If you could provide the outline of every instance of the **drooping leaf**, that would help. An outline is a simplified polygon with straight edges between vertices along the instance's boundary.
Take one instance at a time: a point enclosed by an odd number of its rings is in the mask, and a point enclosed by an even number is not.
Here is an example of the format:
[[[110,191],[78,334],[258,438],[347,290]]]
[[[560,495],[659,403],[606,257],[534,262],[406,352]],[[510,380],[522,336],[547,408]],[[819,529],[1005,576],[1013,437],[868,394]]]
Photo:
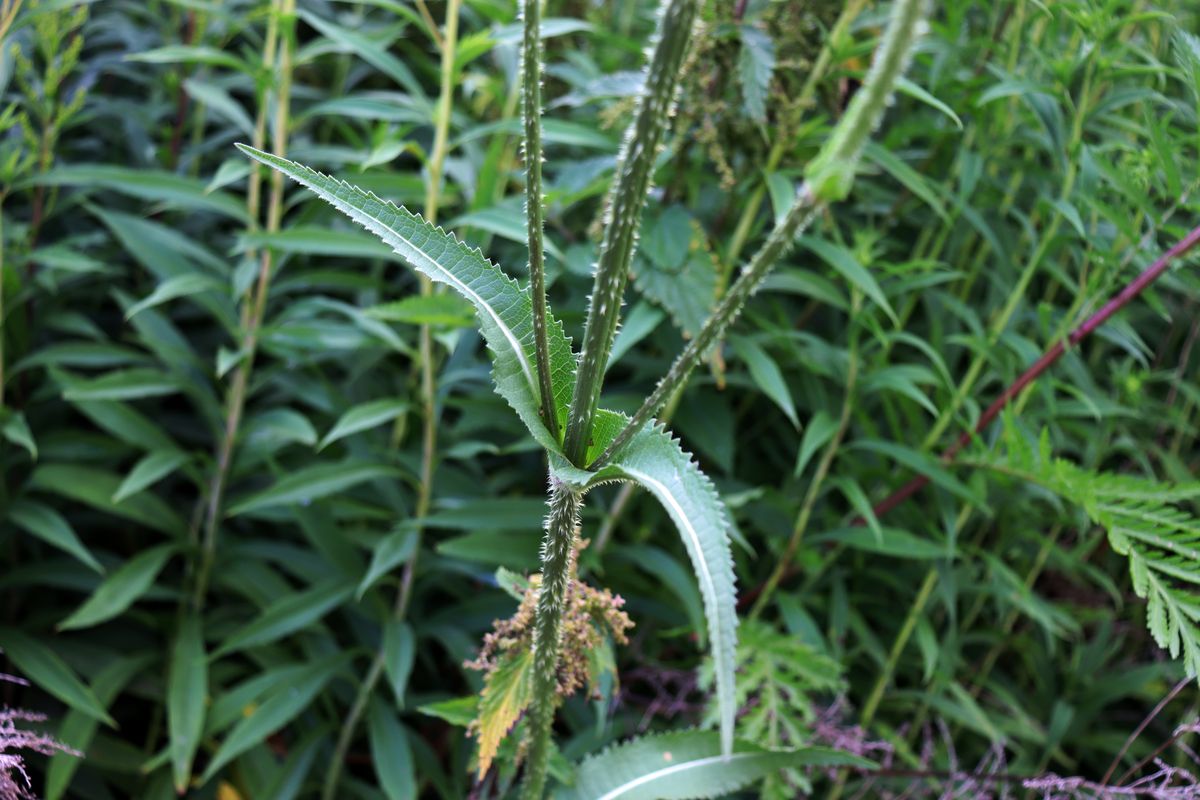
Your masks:
[[[723,754],[719,737],[711,732],[687,731],[643,737],[611,748],[582,762],[576,772],[574,784],[556,793],[557,800],[703,800],[722,797],[786,768],[842,766],[871,767],[873,762],[836,750],[816,747],[785,751],[770,751],[745,742],[738,742],[731,753]]]
[[[478,772],[481,778],[489,769],[502,739],[507,735],[531,701],[533,657],[531,649],[512,651],[503,657],[487,677],[480,697],[477,720],[478,754]]]
[[[62,752],[51,755],[46,772],[45,789],[45,800],[61,800],[75,773],[85,760],[75,753],[87,753],[101,723],[93,716],[72,708],[64,717],[56,733],[57,740],[77,752]],[[147,652],[136,656],[115,658],[98,671],[90,687],[102,707],[108,708],[128,683],[153,662],[153,656]]]
[[[147,309],[152,308],[175,299],[189,296],[218,288],[219,284],[210,277],[200,274],[184,274],[166,279],[161,283],[146,297],[126,309],[125,316],[127,320]]]
[[[69,630],[94,626],[120,615],[150,588],[176,548],[175,544],[163,544],[143,551],[106,577],[91,596],[74,612],[58,625],[59,630]]]
[[[8,519],[31,534],[71,555],[95,571],[102,574],[104,569],[82,542],[67,520],[59,512],[48,506],[30,500],[20,499],[9,508]]]
[[[91,401],[128,400],[172,394],[180,391],[180,386],[174,377],[157,369],[145,368],[132,368],[132,369],[112,371],[96,378],[75,380],[63,393],[63,398],[72,401]]]
[[[799,429],[800,425],[795,409],[795,403],[782,371],[774,360],[757,342],[747,337],[731,337],[730,342],[738,356],[747,367],[754,382],[782,411],[795,428]]]
[[[357,595],[360,599],[370,587],[384,575],[393,569],[409,560],[415,552],[419,539],[418,530],[415,525],[402,523],[381,539],[373,550],[371,562],[357,589]]]
[[[396,399],[383,399],[358,405],[345,412],[321,441],[317,449],[322,450],[330,444],[349,435],[370,429],[391,421],[405,413],[409,406],[407,401]]]
[[[266,508],[294,503],[308,503],[368,481],[393,477],[398,474],[396,469],[385,465],[350,461],[339,464],[320,464],[308,467],[283,477],[268,489],[254,494],[232,505],[227,512],[228,516],[233,517]]]
[[[841,246],[825,240],[812,237],[801,237],[799,243],[819,256],[831,266],[844,278],[881,308],[895,322],[897,317],[881,287],[872,275],[859,261],[852,252]]]
[[[383,647],[385,672],[398,707],[404,708],[404,698],[411,672],[414,664],[416,652],[416,638],[412,628],[408,623],[392,620],[385,626],[383,636]]]
[[[186,531],[186,526],[182,518],[158,497],[150,493],[144,493],[129,497],[118,503],[111,500],[121,482],[118,476],[90,466],[75,464],[43,464],[34,471],[30,479],[30,487],[79,501],[98,509],[172,535]]]
[[[389,800],[408,800],[417,796],[417,786],[414,761],[407,735],[393,710],[377,698],[371,702],[368,714],[368,727],[372,757],[380,786]]]
[[[2,628],[0,632],[0,650],[32,684],[43,689],[72,708],[115,729],[117,725],[90,689],[78,677],[74,671],[52,649],[25,633],[11,628]]]
[[[182,795],[187,789],[191,776],[192,766],[203,733],[208,687],[208,669],[200,617],[189,613],[180,624],[172,650],[167,681],[167,717],[169,734],[169,748],[176,791]]]
[[[352,584],[340,578],[333,577],[303,591],[285,595],[277,599],[257,618],[228,636],[214,654],[217,658],[239,650],[273,642],[312,624],[350,597],[354,588]]]
[[[726,753],[732,745],[735,712],[734,677],[737,620],[735,583],[730,545],[730,518],[713,485],[675,439],[664,428],[648,425],[636,434],[628,444],[617,453],[610,464],[595,473],[578,470],[557,456],[551,459],[552,468],[560,478],[585,489],[609,481],[633,481],[654,495],[675,524],[691,561],[703,599],[716,679],[721,737]],[[597,416],[589,459],[598,455],[625,425],[627,417],[602,410]]]
[[[366,310],[367,315],[380,320],[418,325],[428,325],[452,327],[468,327],[474,325],[475,316],[473,307],[460,297],[451,294],[414,295],[396,301],[379,305]]]
[[[205,771],[201,782],[208,782],[227,764],[235,758],[261,742],[269,735],[280,729],[307,708],[345,661],[345,656],[337,655],[306,666],[290,679],[275,686],[267,697],[246,716],[241,718],[222,742]]]
[[[23,413],[18,413],[7,414],[0,426],[0,431],[7,440],[27,450],[31,458],[36,460],[38,456],[38,450],[31,430]]]
[[[148,454],[137,462],[114,493],[112,501],[118,503],[152,485],[188,462],[189,457],[186,453],[176,450],[162,450]]]

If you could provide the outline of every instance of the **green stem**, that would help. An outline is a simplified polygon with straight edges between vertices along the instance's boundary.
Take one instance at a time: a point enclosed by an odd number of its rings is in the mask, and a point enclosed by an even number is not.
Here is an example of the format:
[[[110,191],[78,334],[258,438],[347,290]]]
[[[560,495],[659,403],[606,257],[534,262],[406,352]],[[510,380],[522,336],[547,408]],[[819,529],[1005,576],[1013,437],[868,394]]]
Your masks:
[[[242,359],[235,373],[228,397],[224,431],[219,450],[216,468],[211,481],[206,512],[204,536],[193,594],[193,603],[198,609],[203,606],[214,561],[222,511],[224,491],[232,464],[236,442],[242,419],[261,326],[263,321],[271,276],[274,264],[273,251],[267,249],[262,252],[257,280],[252,295],[245,298],[242,313],[243,326]],[[272,12],[273,24],[286,26],[277,69],[278,85],[275,109],[273,148],[276,153],[282,155],[286,153],[290,106],[295,0],[275,0]],[[276,172],[272,179],[266,227],[268,232],[278,232],[282,216],[284,187],[281,173]],[[248,197],[248,208],[256,214],[259,202],[257,194]],[[253,177],[249,187],[255,188]]]
[[[522,57],[522,112],[525,138],[524,149],[526,180],[527,239],[528,245],[536,360],[543,418],[552,436],[557,440],[559,436],[559,420],[551,375],[548,343],[543,230],[544,218],[542,179],[541,108],[541,76],[542,48],[540,30],[540,0],[523,0],[524,27]]]
[[[791,247],[796,236],[809,225],[818,210],[815,199],[804,184],[788,213],[746,267],[698,333],[686,345],[669,370],[628,423],[589,468],[598,469],[607,464],[632,437],[659,411],[674,392],[684,385],[693,370],[703,359],[709,349],[738,317],[746,302],[760,287],[772,267]]]
[[[617,174],[609,197],[605,231],[597,263],[577,376],[571,401],[564,445],[565,456],[573,463],[581,466],[586,458],[605,368],[612,348],[631,258],[652,173],[662,139],[671,117],[685,57],[692,39],[698,7],[698,0],[664,0],[659,17],[656,42],[632,124],[628,130],[619,157]]]
[[[832,61],[834,53],[845,37],[850,25],[866,5],[866,0],[849,0],[836,20],[816,61],[811,68],[797,100],[792,107],[794,111],[789,121],[779,127],[782,135],[777,136],[768,157],[764,172],[769,175],[774,172],[793,138],[789,133],[795,130],[803,114],[812,104],[816,89]],[[733,269],[737,263],[764,198],[766,189],[765,183],[760,181],[745,205],[732,235],[722,268],[721,288],[727,286]]]
[[[838,426],[834,435],[824,450],[808,489],[790,538],[774,569],[762,589],[750,613],[750,619],[757,618],[766,607],[771,596],[787,573],[802,541],[824,481],[831,468],[848,426],[853,408],[858,369],[857,332],[854,316],[850,319],[851,333],[847,371],[847,381]],[[855,311],[859,301],[859,295],[855,296]]]
[[[893,5],[891,17],[862,88],[855,94],[842,118],[818,155],[807,167],[805,175],[815,195],[824,201],[836,201],[847,197],[853,185],[858,163],[867,141],[881,121],[892,94],[896,80],[904,73],[912,54],[913,46],[925,28],[925,0],[899,0]]]
[[[455,85],[453,72],[461,0],[448,0],[444,32],[437,40],[442,50],[442,78],[435,122],[434,146],[430,160],[430,178],[425,199],[424,215],[431,223],[435,222],[440,208],[442,170],[449,145],[448,133]],[[418,352],[421,366],[422,454],[420,477],[414,514],[415,520],[422,520],[428,515],[432,502],[432,491],[436,457],[438,413],[436,402],[436,382],[433,341],[429,325],[421,325]],[[322,800],[334,800],[348,752],[374,690],[384,673],[385,653],[381,644],[374,657],[342,725],[326,774],[322,792]],[[394,606],[393,619],[399,622],[407,616],[419,555],[423,528],[418,527],[413,557],[405,564]],[[430,296],[434,290],[430,280],[421,276],[421,296]]]
[[[789,211],[748,264],[696,336],[687,344],[668,372],[626,426],[608,446],[591,467],[596,470],[607,463],[657,412],[676,389],[682,386],[709,349],[740,314],[746,302],[759,288],[774,265],[791,247],[794,240],[826,202],[845,198],[852,186],[861,152],[870,134],[878,124],[891,97],[895,84],[907,65],[914,45],[924,27],[924,0],[898,0],[865,82],[820,153],[807,168],[806,176]]]
[[[532,693],[528,757],[522,796],[525,800],[541,800],[546,782],[551,729],[558,700],[558,666],[563,612],[567,587],[571,578],[577,528],[582,496],[566,484],[552,477],[542,556],[542,574],[534,625]]]

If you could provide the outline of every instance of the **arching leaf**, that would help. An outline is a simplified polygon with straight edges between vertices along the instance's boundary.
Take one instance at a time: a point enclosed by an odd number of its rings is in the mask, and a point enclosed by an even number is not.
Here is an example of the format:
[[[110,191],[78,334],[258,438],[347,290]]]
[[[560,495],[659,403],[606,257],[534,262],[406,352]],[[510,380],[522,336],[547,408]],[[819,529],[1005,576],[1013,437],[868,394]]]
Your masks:
[[[717,734],[700,731],[687,731],[637,739],[611,748],[581,763],[576,773],[574,785],[558,792],[557,800],[699,800],[722,797],[786,768],[813,766],[872,766],[871,762],[846,753],[826,748],[803,748],[791,751],[771,751],[740,741],[729,755],[722,754]]]
[[[734,680],[736,640],[736,593],[727,512],[710,480],[703,474],[692,458],[664,428],[648,425],[636,434],[607,466],[596,472],[587,472],[570,467],[562,458],[552,457],[551,465],[560,478],[586,488],[610,481],[631,481],[643,487],[657,498],[676,526],[690,558],[703,599],[715,670],[721,737],[726,753],[732,748],[735,711]],[[602,410],[597,416],[589,459],[603,450],[628,421],[624,415]]]
[[[486,341],[494,355],[493,375],[498,393],[513,407],[539,444],[555,452],[560,447],[541,420],[534,350],[532,303],[529,294],[474,248],[401,207],[294,162],[238,144],[244,153],[292,178],[372,232],[395,250],[411,267],[436,282],[450,286],[474,306]],[[563,421],[574,382],[575,361],[569,342],[558,323],[547,326],[556,412]]]

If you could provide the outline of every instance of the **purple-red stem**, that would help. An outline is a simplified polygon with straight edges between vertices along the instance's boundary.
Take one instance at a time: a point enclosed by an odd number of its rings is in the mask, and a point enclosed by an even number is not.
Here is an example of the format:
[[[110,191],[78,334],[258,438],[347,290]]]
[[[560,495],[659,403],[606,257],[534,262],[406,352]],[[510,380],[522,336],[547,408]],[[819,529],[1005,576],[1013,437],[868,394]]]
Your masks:
[[[1011,401],[1059,359],[1066,351],[1068,346],[1074,347],[1087,337],[1162,275],[1173,260],[1200,243],[1200,227],[1197,227],[1172,247],[1100,309],[1073,331],[1065,340],[1056,343],[997,398],[983,413],[973,429],[962,434],[941,456],[942,461],[949,461],[990,424]],[[875,516],[879,517],[898,506],[929,483],[931,479],[925,475],[918,475],[873,508]],[[863,524],[864,520],[856,519],[855,524]]]
[[[1157,279],[1165,272],[1171,261],[1195,247],[1200,241],[1200,225],[1172,247],[1100,309],[1072,332],[1066,339],[1055,344],[998,397],[983,413],[972,430],[964,433],[941,455],[941,460],[948,462],[995,419],[1010,401],[1033,382],[1065,353],[1068,345],[1072,347],[1078,344]],[[897,507],[931,482],[927,475],[922,474],[915,477],[872,508],[876,519]],[[744,607],[753,602],[765,587],[765,582],[739,598],[739,607]],[[856,517],[851,525],[860,526],[866,523],[864,517]],[[794,567],[789,567],[784,577],[793,574]]]

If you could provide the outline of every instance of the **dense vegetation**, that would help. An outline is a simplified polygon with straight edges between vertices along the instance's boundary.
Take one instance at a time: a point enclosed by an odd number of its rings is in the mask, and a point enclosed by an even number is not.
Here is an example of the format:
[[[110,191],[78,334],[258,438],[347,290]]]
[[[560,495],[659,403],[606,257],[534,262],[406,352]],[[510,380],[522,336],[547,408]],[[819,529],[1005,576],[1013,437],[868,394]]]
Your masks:
[[[701,797],[727,788],[775,799],[798,796],[1196,796],[1191,744],[1200,712],[1200,526],[1197,274],[1187,248],[1200,221],[1200,15],[1187,3],[1088,0],[938,3],[872,143],[855,115],[876,96],[867,68],[891,21],[922,3],[665,2],[693,37],[655,36],[656,3],[546,4],[535,32],[536,2],[345,0],[0,0],[0,547],[0,647],[8,664],[4,703],[47,716],[0,711],[0,773],[23,745],[33,787],[47,798],[518,797],[547,760],[553,796],[591,798],[665,763],[696,768],[619,797]],[[769,251],[774,270],[727,331],[657,415],[680,441],[654,428],[607,452],[624,420],[596,403],[632,415],[723,299],[738,296],[742,266]],[[543,290],[549,298],[548,352],[535,352],[537,313],[519,318],[531,343],[515,362],[494,336]],[[539,672],[524,655],[549,630],[548,597],[557,595],[564,659]],[[428,281],[472,268],[495,294],[470,303]],[[706,569],[729,538],[737,587],[737,649],[731,636],[734,599]],[[464,244],[303,167],[331,174],[454,232]],[[818,212],[794,248],[773,247],[803,201]],[[560,588],[539,591],[548,462],[553,488],[545,571]],[[608,483],[664,469],[684,488],[673,507],[665,483]],[[283,177],[287,171],[385,239],[384,243]],[[674,529],[694,509],[701,556]],[[570,489],[590,484],[575,541]],[[625,290],[620,325],[599,289]],[[1048,350],[1059,355],[1027,383],[1020,376]],[[519,282],[495,281],[484,255]],[[541,137],[542,169],[525,168]]]

